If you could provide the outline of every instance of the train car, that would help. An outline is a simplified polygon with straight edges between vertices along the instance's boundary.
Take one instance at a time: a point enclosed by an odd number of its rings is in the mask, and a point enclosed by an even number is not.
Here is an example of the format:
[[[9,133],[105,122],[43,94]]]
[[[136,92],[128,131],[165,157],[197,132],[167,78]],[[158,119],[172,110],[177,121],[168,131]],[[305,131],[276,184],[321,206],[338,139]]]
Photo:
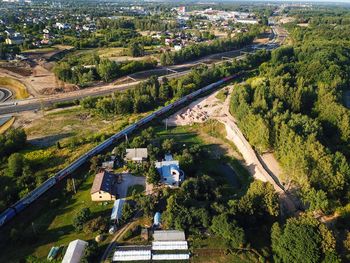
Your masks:
[[[143,118],[139,121],[112,136],[76,160],[71,164],[67,167],[60,171],[53,177],[44,182],[43,184],[34,190],[30,193],[24,198],[19,201],[10,208],[4,211],[0,216],[0,226],[11,220],[15,215],[23,210],[47,191],[57,183],[63,179],[74,171],[93,156],[99,153],[111,145],[117,140],[122,138],[124,136],[129,134],[139,127],[154,120],[157,117],[169,111],[175,107],[181,105],[195,97],[207,91],[219,86],[224,83],[234,78],[234,76],[230,76],[196,91],[195,91],[184,97],[178,100]]]
[[[0,227],[5,224],[9,221],[14,217],[16,216],[16,213],[14,208],[11,207],[7,209],[2,213],[0,215]]]

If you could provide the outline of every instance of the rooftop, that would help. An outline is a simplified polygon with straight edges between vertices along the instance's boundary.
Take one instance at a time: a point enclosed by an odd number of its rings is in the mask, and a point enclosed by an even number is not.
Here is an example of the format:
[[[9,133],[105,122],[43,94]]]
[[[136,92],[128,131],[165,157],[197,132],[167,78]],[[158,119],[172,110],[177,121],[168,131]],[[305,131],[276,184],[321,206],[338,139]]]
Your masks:
[[[63,259],[62,262],[63,263],[79,263],[81,258],[83,255],[85,248],[88,244],[86,241],[80,240],[78,239],[71,242],[70,242]]]
[[[108,171],[104,171],[97,174],[96,174],[90,193],[92,194],[101,191],[107,192],[111,193],[113,190],[113,186],[115,182],[115,175],[107,172]]]
[[[185,235],[184,231],[172,230],[156,230],[153,235],[154,241],[186,241]]]
[[[147,158],[148,156],[148,152],[147,148],[133,148],[129,149],[126,149],[126,154],[125,158],[129,160],[138,161],[142,161],[142,160]]]

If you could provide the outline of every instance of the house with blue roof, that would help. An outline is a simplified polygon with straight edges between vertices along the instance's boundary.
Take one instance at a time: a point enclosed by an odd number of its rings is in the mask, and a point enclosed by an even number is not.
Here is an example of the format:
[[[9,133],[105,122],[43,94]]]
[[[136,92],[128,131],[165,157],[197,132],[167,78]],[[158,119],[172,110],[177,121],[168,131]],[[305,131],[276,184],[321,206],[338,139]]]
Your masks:
[[[172,155],[168,154],[166,154],[164,160],[162,161],[154,163],[158,171],[161,176],[161,183],[170,187],[178,187],[184,179],[184,172],[180,169],[179,165],[179,161],[173,159]]]

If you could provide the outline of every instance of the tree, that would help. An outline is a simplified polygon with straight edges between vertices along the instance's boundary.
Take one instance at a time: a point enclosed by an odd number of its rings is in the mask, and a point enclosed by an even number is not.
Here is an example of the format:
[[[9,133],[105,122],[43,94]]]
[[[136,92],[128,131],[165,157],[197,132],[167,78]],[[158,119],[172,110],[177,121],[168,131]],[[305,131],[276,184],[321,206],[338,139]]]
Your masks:
[[[73,221],[73,225],[77,232],[82,230],[85,223],[88,222],[91,217],[91,212],[89,208],[83,208],[74,216]]]
[[[146,174],[147,182],[147,183],[155,185],[159,184],[161,177],[159,173],[154,165],[150,165],[150,166]]]
[[[274,252],[276,262],[286,262],[284,263],[293,262],[321,262],[323,259],[328,258],[333,260],[338,257],[335,253],[335,240],[332,234],[323,224],[318,222],[316,219],[307,217],[293,218],[288,219],[285,225],[281,228],[278,223],[274,223],[271,233],[272,249]]]
[[[325,212],[328,210],[329,204],[326,193],[322,190],[320,190],[318,191],[313,188],[312,188],[306,193],[305,193],[303,198],[304,202],[308,205],[308,210],[313,211],[321,210],[321,211]]]
[[[84,254],[81,260],[82,263],[92,263],[97,261],[98,251],[98,245],[96,241],[92,240],[91,242],[90,240],[87,246],[84,251]]]
[[[162,143],[162,149],[167,153],[171,153],[174,149],[175,143],[174,139],[165,139]]]
[[[113,61],[108,60],[110,59],[105,59],[101,61],[97,68],[97,71],[100,77],[106,82],[108,82],[114,79],[118,74],[118,69],[117,64]]]
[[[9,176],[15,177],[19,177],[22,176],[24,165],[24,158],[22,154],[18,153],[13,153],[8,159],[8,172]]]
[[[245,242],[245,234],[243,229],[236,224],[238,223],[234,220],[230,220],[227,214],[221,214],[217,216],[214,216],[212,222],[211,229],[215,234],[220,236],[227,240],[233,248],[240,248],[244,246]]]
[[[134,206],[129,203],[131,202],[125,202],[124,206],[123,204],[122,218],[124,222],[126,222],[131,218],[135,211],[135,207]]]
[[[136,42],[131,42],[133,43],[130,43],[128,48],[129,54],[130,56],[134,57],[138,57],[143,56],[144,52],[144,48],[141,44]]]

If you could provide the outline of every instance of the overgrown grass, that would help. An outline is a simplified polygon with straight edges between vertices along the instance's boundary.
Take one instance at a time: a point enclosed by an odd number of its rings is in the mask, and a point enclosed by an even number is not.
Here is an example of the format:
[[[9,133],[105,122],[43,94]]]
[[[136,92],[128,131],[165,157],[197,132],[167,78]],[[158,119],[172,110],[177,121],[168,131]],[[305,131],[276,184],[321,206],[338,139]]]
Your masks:
[[[19,81],[15,79],[8,77],[0,77],[0,86],[3,86],[12,90],[15,94],[16,99],[24,99],[30,96],[25,85]]]

